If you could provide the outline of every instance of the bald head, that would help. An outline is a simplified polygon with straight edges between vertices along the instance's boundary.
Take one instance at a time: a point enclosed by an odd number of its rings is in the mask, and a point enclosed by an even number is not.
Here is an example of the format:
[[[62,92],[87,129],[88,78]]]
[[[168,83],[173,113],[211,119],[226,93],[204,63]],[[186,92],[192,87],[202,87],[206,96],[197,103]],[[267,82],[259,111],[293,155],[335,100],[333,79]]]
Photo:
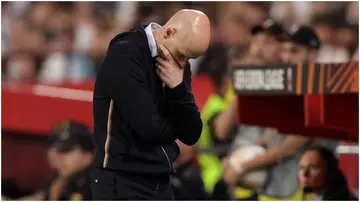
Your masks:
[[[180,53],[184,56],[188,58],[195,58],[205,53],[209,47],[210,39],[210,22],[207,16],[203,12],[196,10],[184,9],[179,11],[169,19],[167,23],[159,30],[159,37],[158,41],[166,47],[172,54],[176,54],[169,49],[179,49]]]
[[[184,28],[184,31],[186,31],[190,34],[194,34],[196,35],[201,34],[200,30],[206,31],[204,32],[208,31],[208,33],[204,33],[204,35],[210,35],[210,23],[208,17],[202,12],[197,10],[187,9],[183,9],[174,14],[168,21],[164,26],[165,27],[175,27]]]
[[[184,9],[179,11],[169,19],[169,20],[164,26],[164,28],[175,28],[178,34],[179,39],[188,46],[189,51],[193,51],[195,56],[203,54],[207,49],[209,45],[210,41],[210,22],[207,16],[203,12],[196,10]]]

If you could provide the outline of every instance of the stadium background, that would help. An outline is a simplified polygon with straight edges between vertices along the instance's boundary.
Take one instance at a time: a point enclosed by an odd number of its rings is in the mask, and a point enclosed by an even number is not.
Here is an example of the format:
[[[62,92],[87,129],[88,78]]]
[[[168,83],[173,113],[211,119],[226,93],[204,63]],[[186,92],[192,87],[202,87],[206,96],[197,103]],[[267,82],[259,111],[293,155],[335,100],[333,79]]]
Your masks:
[[[212,20],[212,44],[223,44],[234,47],[240,54],[251,38],[249,31],[252,26],[259,24],[270,17],[289,26],[295,23],[314,25],[323,43],[323,46],[318,61],[327,63],[346,62],[358,59],[358,2],[235,2],[99,2],[1,2],[2,30],[2,58],[1,64],[2,80],[2,179],[14,181],[19,186],[29,190],[36,190],[50,177],[51,171],[46,161],[47,137],[53,123],[66,119],[81,120],[92,126],[92,89],[95,72],[105,53],[109,40],[117,33],[128,29],[136,24],[154,22],[162,23],[180,8],[194,8],[204,11]],[[202,107],[208,95],[214,91],[206,69],[197,69],[196,61],[192,61],[193,65],[193,89],[199,108]],[[345,172],[352,188],[358,189],[358,153],[354,154],[341,154],[340,159],[341,167]],[[350,142],[342,138],[342,145],[357,145],[357,141]]]

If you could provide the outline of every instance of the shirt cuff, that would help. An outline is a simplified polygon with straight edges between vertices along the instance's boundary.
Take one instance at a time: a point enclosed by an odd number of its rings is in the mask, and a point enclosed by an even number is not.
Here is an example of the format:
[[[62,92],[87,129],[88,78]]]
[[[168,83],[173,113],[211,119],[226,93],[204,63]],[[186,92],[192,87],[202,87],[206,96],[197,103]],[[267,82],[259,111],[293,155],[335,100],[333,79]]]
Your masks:
[[[169,89],[169,97],[171,101],[179,101],[183,99],[187,95],[188,91],[188,90],[183,80],[180,84],[175,87],[171,89]]]

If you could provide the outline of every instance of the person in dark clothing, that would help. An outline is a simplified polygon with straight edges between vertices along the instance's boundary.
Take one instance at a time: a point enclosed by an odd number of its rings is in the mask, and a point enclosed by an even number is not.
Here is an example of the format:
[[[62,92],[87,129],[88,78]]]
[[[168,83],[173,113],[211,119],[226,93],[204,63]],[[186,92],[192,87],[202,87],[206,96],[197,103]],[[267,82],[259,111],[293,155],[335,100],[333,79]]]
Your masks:
[[[285,28],[281,24],[274,21],[268,18],[262,25],[252,27],[251,31],[252,37],[248,48],[245,55],[242,58],[242,64],[249,65],[247,64],[258,65],[280,63],[280,53],[281,43],[286,39],[287,35]]]
[[[45,185],[43,189],[33,194],[17,199],[22,201],[27,200],[37,201],[44,200],[49,200],[53,201],[60,200],[91,200],[90,179],[90,173],[89,169],[93,161],[95,150],[95,146],[93,136],[88,127],[81,123],[73,121],[66,121],[55,125],[52,133],[49,138],[50,142],[50,146],[48,154],[49,160],[49,164],[54,168],[56,172],[50,181]]]
[[[1,199],[2,201],[7,200],[13,198],[19,198],[26,195],[29,195],[34,192],[27,188],[20,187],[13,179],[9,179],[3,178],[1,181],[1,191],[2,197]]]
[[[188,146],[184,144],[179,141],[176,141],[180,149],[180,155],[174,163],[173,165],[177,171],[171,174],[170,179],[171,184],[174,194],[175,200],[208,200],[209,197],[205,190],[203,182],[201,177],[201,173],[198,164],[194,161],[195,153],[194,146]]]
[[[45,189],[42,193],[44,198],[42,199],[47,201],[49,200],[53,201],[54,200],[63,200],[67,201],[72,200],[77,200],[75,201],[83,200],[87,201],[91,199],[90,178],[90,171],[88,167],[86,169],[79,171],[68,178],[65,178],[57,173],[53,177],[48,184],[45,185]],[[60,192],[55,191],[60,189]]]
[[[290,29],[288,35],[288,39],[283,42],[281,54],[282,62],[287,63],[293,64],[300,63],[316,62],[318,56],[318,52],[321,46],[321,43],[318,37],[316,31],[312,27],[301,25],[293,25]]]
[[[50,137],[51,147],[57,151],[57,161],[62,162],[55,167],[58,167],[57,171],[52,179],[45,187],[46,187],[43,193],[44,197],[44,200],[91,200],[90,179],[90,168],[94,159],[95,149],[95,145],[93,135],[87,126],[79,122],[73,121],[67,121],[56,125],[53,133]]]
[[[180,10],[163,26],[153,23],[147,26],[140,26],[127,32],[121,33],[111,40],[107,54],[97,74],[94,90],[93,106],[94,112],[95,137],[97,149],[93,172],[92,189],[93,200],[140,200],[168,200],[174,198],[169,181],[169,174],[174,172],[172,164],[179,154],[179,149],[174,140],[178,139],[186,145],[192,145],[196,143],[200,136],[202,128],[202,121],[191,90],[191,74],[188,59],[197,57],[203,54],[208,48],[210,39],[210,24],[206,15],[200,11],[192,10]]]
[[[171,183],[174,194],[174,199],[177,200],[183,201],[184,200],[209,200],[210,198],[207,194],[204,188],[204,186],[200,175],[200,171],[198,166],[193,162],[190,161],[183,164],[178,167],[177,166],[176,173],[175,173],[171,175]]]
[[[339,201],[350,200],[351,196],[346,179],[344,175],[338,166],[338,161],[333,152],[324,147],[315,147],[305,151],[299,163],[299,169],[298,174],[300,185],[303,189],[305,194],[309,193],[313,193],[315,199],[320,200],[328,201],[329,200],[335,200]]]

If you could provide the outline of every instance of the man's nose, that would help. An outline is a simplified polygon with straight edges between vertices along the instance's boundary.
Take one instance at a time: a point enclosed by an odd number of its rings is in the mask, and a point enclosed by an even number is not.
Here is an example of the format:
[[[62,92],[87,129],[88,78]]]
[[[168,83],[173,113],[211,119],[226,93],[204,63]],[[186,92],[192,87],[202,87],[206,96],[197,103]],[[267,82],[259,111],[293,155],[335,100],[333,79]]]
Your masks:
[[[304,169],[302,174],[303,174],[304,177],[308,177],[310,174],[310,170],[308,169]]]

